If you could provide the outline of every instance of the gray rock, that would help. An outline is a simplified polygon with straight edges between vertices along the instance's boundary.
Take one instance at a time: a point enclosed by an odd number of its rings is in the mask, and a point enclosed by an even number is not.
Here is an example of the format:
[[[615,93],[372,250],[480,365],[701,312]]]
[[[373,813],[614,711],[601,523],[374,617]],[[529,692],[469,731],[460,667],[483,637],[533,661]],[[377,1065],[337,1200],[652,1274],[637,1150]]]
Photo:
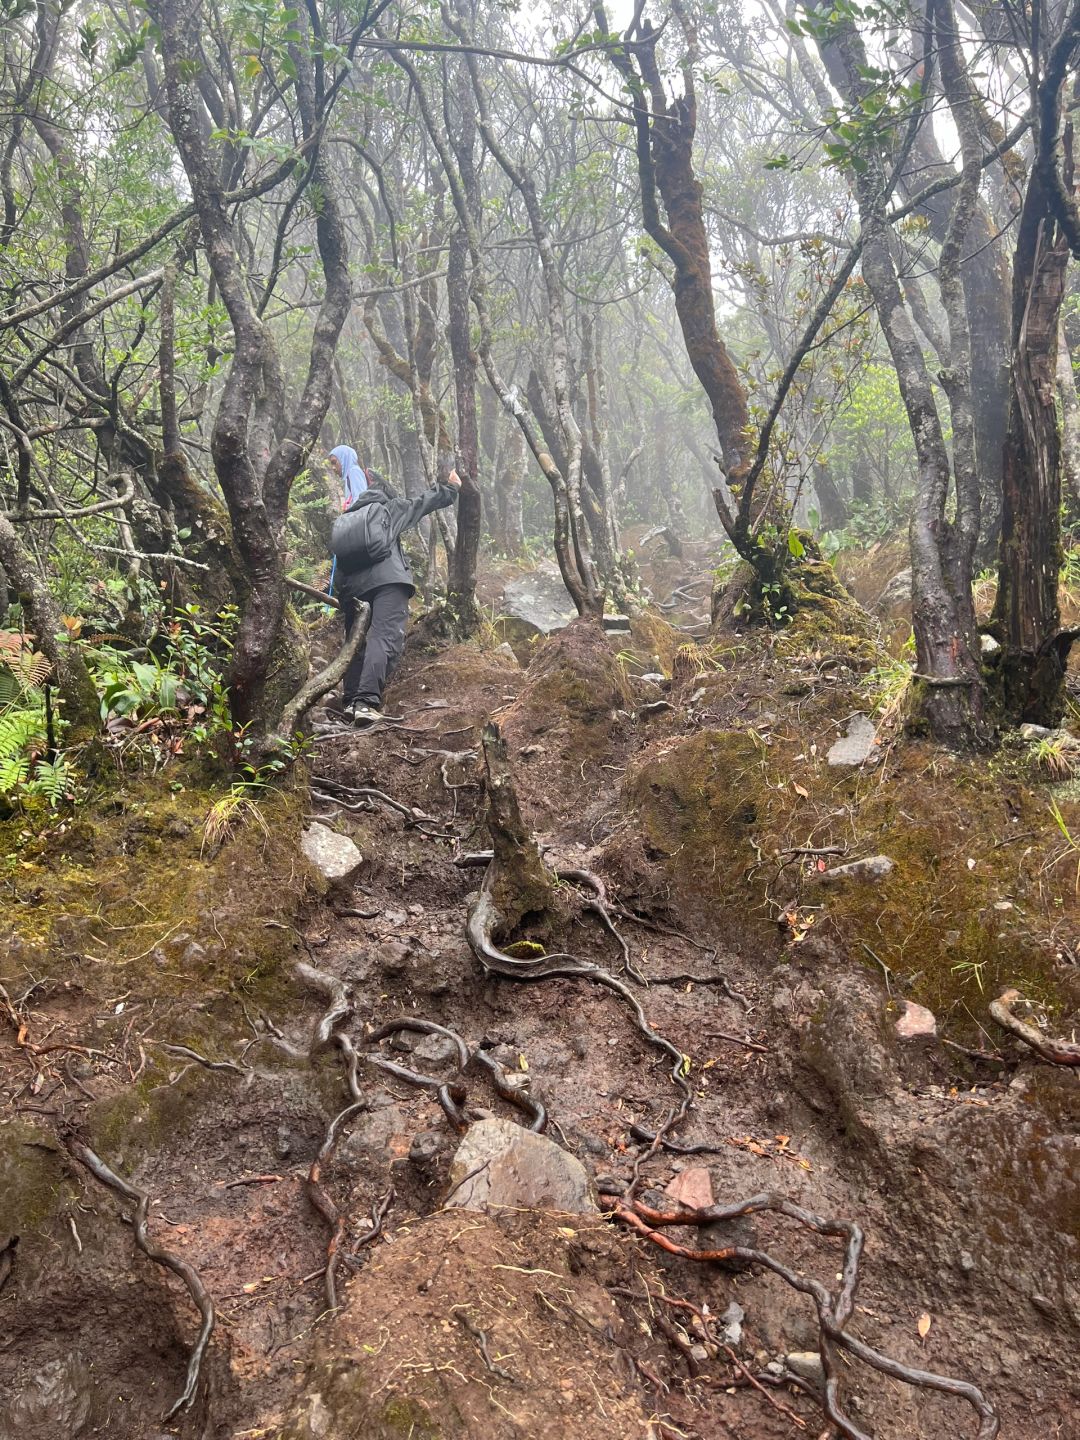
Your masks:
[[[827,759],[830,766],[837,767],[852,767],[861,765],[872,755],[877,728],[867,716],[860,714],[850,720],[846,734],[835,742],[828,751]]]
[[[493,653],[498,656],[505,658],[512,662],[516,666],[520,668],[518,659],[513,649],[507,641],[502,641],[495,649]]]
[[[819,1388],[824,1388],[825,1380],[824,1370],[820,1354],[814,1351],[791,1352],[785,1356],[785,1363],[788,1369]]]
[[[587,1172],[581,1162],[551,1140],[504,1119],[494,1118],[473,1123],[458,1149],[451,1168],[451,1184],[459,1187],[450,1194],[446,1205],[474,1210],[492,1206],[545,1209],[574,1213],[591,1213],[596,1209]]]
[[[531,574],[508,583],[503,592],[502,613],[531,627],[539,634],[548,635],[564,628],[576,617],[576,611],[556,566],[545,562]]]
[[[604,631],[610,634],[629,634],[631,630],[629,617],[621,613],[602,616],[602,624]]]
[[[301,846],[304,856],[328,885],[346,886],[354,878],[362,863],[363,857],[353,841],[318,822],[314,822],[305,829],[301,838]]]
[[[888,611],[899,605],[910,604],[912,595],[912,572],[910,567],[897,573],[884,587],[876,603],[876,608],[880,611]]]
[[[983,633],[980,637],[980,652],[985,657],[990,657],[998,654],[1001,650],[1001,644],[991,635]]]
[[[895,867],[893,861],[883,853],[833,867],[821,873],[817,877],[819,884],[828,884],[850,879],[856,880],[879,881],[889,875]]]
[[[453,1040],[446,1036],[435,1034],[425,1036],[414,1045],[412,1052],[415,1058],[431,1065],[441,1065],[458,1062],[458,1050]]]
[[[660,672],[648,672],[643,674],[638,678],[642,682],[654,685],[661,688],[669,687],[670,683],[664,674]]]
[[[723,1325],[722,1338],[724,1342],[734,1348],[740,1345],[742,1338],[742,1323],[745,1318],[745,1310],[736,1302],[732,1300],[721,1317],[721,1324]]]
[[[1026,723],[1020,726],[1020,737],[1026,741],[1032,741],[1050,738],[1055,732],[1047,727],[1032,723]]]

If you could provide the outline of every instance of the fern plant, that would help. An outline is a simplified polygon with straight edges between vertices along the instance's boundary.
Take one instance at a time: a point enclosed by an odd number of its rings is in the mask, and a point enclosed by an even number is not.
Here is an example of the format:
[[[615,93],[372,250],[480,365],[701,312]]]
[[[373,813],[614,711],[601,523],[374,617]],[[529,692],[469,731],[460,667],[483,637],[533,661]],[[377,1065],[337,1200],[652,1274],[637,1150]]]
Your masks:
[[[51,667],[44,655],[27,647],[22,637],[3,632],[0,665],[0,797],[10,804],[33,798],[42,798],[54,810],[71,792],[73,778],[69,765],[62,754],[46,755],[49,745],[44,688]]]

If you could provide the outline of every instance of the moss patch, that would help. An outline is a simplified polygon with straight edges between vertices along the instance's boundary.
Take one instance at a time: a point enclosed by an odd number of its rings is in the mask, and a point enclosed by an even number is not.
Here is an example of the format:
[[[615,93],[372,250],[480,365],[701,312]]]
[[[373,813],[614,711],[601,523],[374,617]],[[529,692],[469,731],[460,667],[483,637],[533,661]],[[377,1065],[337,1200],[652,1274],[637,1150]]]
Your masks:
[[[785,589],[789,592],[793,619],[780,633],[776,645],[776,655],[783,657],[823,654],[842,654],[870,665],[883,659],[877,628],[867,613],[842,584],[831,564],[825,560],[808,557],[788,567],[784,577]]]
[[[57,1143],[44,1139],[41,1131],[24,1122],[14,1121],[0,1126],[0,1245],[13,1235],[25,1235],[41,1228],[45,1221],[63,1207],[72,1191],[65,1157]]]
[[[73,819],[35,832],[19,817],[0,827],[0,858],[5,856],[9,887],[4,920],[11,927],[12,956],[25,962],[34,959],[55,975],[66,967],[77,972],[79,985],[93,996],[114,995],[124,989],[163,996],[247,985],[273,971],[285,947],[281,926],[293,915],[306,890],[306,873],[298,848],[304,801],[300,789],[267,791],[257,802],[262,823],[246,817],[214,852],[205,842],[204,821],[218,793],[185,785],[173,792],[161,777],[124,780],[111,794],[86,800]]]

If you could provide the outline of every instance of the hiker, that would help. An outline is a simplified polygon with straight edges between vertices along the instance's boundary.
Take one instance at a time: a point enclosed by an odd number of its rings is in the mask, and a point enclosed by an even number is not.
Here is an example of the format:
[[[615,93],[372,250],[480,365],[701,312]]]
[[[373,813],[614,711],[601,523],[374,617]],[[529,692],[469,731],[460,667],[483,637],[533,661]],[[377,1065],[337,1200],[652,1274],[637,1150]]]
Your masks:
[[[368,473],[364,467],[360,465],[357,453],[351,446],[339,445],[329,452],[331,469],[341,480],[343,496],[341,508],[345,511],[368,487]]]
[[[382,475],[372,469],[365,473],[369,485],[335,522],[331,542],[336,555],[341,606],[348,636],[356,620],[361,602],[371,605],[371,619],[365,642],[347,670],[343,685],[343,708],[348,719],[361,728],[380,720],[384,687],[403,650],[409,599],[417,592],[399,537],[432,511],[453,504],[462,482],[452,468],[446,480],[412,501],[391,495]]]

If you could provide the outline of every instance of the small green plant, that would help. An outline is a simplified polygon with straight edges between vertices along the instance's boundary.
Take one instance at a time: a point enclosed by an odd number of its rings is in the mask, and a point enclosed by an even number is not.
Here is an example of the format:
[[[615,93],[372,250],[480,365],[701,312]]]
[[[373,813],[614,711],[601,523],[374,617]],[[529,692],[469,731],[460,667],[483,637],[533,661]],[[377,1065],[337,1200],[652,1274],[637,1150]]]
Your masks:
[[[952,973],[965,983],[975,981],[981,994],[984,990],[983,975],[986,963],[985,961],[958,961],[950,967]]]
[[[1049,863],[1047,869],[1064,859],[1076,857],[1076,874],[1074,882],[1074,893],[1080,893],[1080,843],[1073,836],[1056,800],[1050,804],[1050,812],[1065,842],[1064,850]]]
[[[37,798],[45,801],[51,809],[56,809],[73,791],[73,777],[69,763],[50,738],[48,703],[44,688],[50,672],[50,664],[43,655],[29,647],[16,634],[5,647],[0,671],[6,703],[0,704],[0,796],[10,805]],[[52,716],[53,727],[59,727],[59,718]]]
[[[901,655],[871,669],[864,679],[860,688],[862,694],[870,702],[879,726],[893,719],[902,708],[913,678],[914,670],[914,640],[910,635],[902,649]]]
[[[1061,733],[1042,738],[1036,742],[1033,752],[1035,761],[1039,769],[1055,780],[1066,780],[1075,776],[1080,755],[1080,747],[1071,735]]]

